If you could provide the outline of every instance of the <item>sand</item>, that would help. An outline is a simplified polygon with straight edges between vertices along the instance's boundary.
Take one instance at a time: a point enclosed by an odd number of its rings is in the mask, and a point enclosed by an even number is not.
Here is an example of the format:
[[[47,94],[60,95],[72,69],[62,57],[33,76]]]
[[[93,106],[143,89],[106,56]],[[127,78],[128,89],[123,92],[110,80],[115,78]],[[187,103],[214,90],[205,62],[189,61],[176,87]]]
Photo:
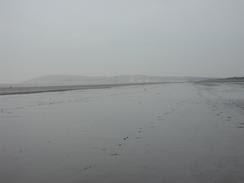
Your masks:
[[[122,183],[126,182],[141,183],[229,183],[244,183],[244,125],[243,121],[244,117],[243,103],[244,99],[244,88],[239,85],[228,84],[204,85],[189,83],[179,83],[177,84],[150,85],[118,87],[96,90],[81,90],[23,95],[4,95],[0,97],[0,182],[9,183],[89,183]]]
[[[55,92],[59,92],[76,90],[80,90],[97,89],[102,89],[115,87],[130,86],[147,85],[164,84],[173,83],[171,82],[152,82],[146,83],[148,82],[144,82],[142,83],[130,83],[112,84],[108,84],[88,85],[73,85],[47,86],[41,86],[23,85],[12,86],[4,87],[0,87],[0,95],[11,95],[30,94],[36,93]],[[178,82],[172,82],[175,83],[180,83]]]

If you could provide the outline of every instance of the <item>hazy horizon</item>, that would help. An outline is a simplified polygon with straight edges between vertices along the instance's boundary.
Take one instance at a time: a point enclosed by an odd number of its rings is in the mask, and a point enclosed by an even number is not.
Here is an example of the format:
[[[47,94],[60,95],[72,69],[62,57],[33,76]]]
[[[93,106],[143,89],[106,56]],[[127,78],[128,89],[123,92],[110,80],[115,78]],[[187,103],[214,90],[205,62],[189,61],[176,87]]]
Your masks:
[[[176,76],[150,75],[139,74],[117,75],[83,75],[65,74],[49,74],[51,75],[46,75],[38,76],[30,78],[16,82],[10,82],[0,83],[1,84],[5,85],[6,84],[19,84],[30,83],[34,84],[36,81],[41,82],[39,81],[50,82],[49,79],[51,79],[51,81],[55,80],[59,81],[63,79],[65,82],[70,79],[71,76],[73,81],[74,80],[85,78],[83,79],[87,78],[92,79],[92,78],[97,79],[107,78],[110,79],[120,77],[136,77],[134,78],[141,77],[146,77],[150,78],[153,77],[166,78],[164,79],[171,78],[183,78],[210,78],[210,77],[192,76]]]
[[[0,78],[0,83],[17,83],[37,77],[48,75],[78,75],[93,76],[134,75],[177,76],[216,77],[244,76],[244,11],[244,1],[238,0],[207,0],[201,1],[187,0],[183,1],[177,0],[153,0],[149,1],[143,0],[125,0],[121,1],[111,0],[100,1],[96,0],[86,1],[44,0],[40,1],[34,0],[0,0]]]
[[[216,77],[204,76],[197,76],[179,75],[155,75],[137,74],[127,74],[109,75],[88,75],[70,74],[49,74],[45,75],[41,75],[28,78],[27,78],[20,80],[5,82],[0,82],[0,84],[18,84],[22,83],[41,78],[56,76],[58,77],[60,76],[64,76],[71,77],[69,76],[80,77],[110,77],[127,76],[138,76],[155,77],[165,77],[165,78],[169,77],[175,78],[173,77],[186,78],[219,78],[223,78],[240,77],[244,77],[244,76],[225,76],[220,77],[214,76]]]

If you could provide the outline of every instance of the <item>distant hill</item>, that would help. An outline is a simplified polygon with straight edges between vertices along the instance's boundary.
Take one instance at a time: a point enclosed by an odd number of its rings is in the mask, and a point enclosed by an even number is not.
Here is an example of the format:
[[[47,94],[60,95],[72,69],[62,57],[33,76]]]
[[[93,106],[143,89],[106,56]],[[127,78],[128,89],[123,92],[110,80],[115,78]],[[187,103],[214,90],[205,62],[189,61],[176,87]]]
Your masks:
[[[133,83],[144,83],[163,82],[180,82],[193,81],[197,81],[206,79],[207,78],[193,77],[165,77],[157,76],[135,75],[130,75],[108,76],[89,76],[69,75],[47,75],[49,76],[45,76],[36,78],[26,81],[20,84],[29,85],[48,86],[69,85],[87,85],[108,84],[112,84]]]

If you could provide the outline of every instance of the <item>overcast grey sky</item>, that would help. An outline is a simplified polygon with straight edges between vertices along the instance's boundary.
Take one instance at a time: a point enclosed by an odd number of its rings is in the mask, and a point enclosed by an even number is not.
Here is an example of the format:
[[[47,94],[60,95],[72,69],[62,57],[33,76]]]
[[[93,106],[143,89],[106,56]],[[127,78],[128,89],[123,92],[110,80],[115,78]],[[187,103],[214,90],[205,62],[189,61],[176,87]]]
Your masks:
[[[0,0],[0,82],[18,82],[38,76],[53,74],[105,75],[136,74],[176,76],[227,76],[244,75],[244,0],[238,0]]]

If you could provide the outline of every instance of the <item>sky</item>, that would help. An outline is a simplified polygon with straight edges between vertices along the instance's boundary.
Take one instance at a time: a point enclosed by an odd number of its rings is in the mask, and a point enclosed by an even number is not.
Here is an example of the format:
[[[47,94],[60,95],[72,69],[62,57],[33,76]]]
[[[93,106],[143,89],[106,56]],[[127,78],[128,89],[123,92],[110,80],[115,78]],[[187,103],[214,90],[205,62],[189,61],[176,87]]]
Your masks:
[[[0,0],[0,83],[20,82],[33,78],[46,75],[62,74],[83,75],[104,75],[108,76],[117,75],[137,74],[167,76],[200,76],[217,77],[244,76],[244,0],[239,0]]]

